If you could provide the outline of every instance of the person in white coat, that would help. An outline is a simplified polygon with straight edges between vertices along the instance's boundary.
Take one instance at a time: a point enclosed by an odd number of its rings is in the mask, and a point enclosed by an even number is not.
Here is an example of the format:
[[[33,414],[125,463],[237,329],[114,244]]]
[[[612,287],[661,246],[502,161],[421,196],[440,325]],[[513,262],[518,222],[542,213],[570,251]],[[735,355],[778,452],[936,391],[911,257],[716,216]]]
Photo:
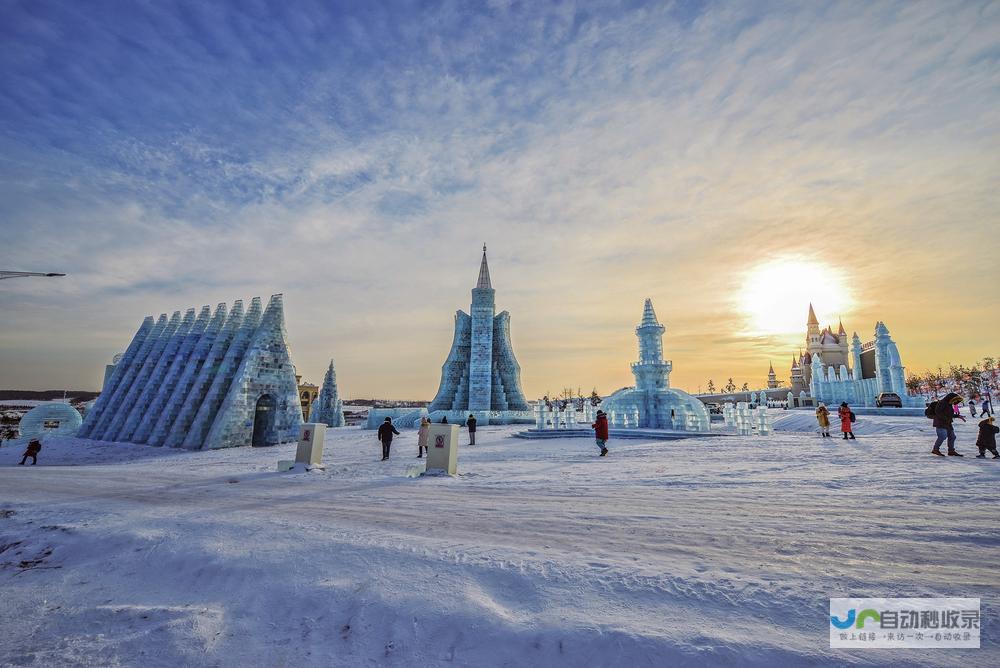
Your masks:
[[[422,417],[418,433],[418,458],[422,458],[424,453],[428,446],[428,438],[430,422],[429,417]]]

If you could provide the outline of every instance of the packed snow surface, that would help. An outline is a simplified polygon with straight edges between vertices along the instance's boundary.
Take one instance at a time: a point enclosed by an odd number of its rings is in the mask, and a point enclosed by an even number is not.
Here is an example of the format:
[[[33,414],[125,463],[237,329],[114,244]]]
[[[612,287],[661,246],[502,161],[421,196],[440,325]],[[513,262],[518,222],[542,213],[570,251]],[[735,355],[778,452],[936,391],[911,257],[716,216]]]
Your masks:
[[[1000,666],[998,489],[1000,461],[974,459],[974,421],[958,425],[960,459],[930,457],[929,421],[919,418],[859,417],[857,442],[819,438],[807,412],[779,412],[776,436],[613,442],[605,459],[588,438],[529,441],[512,438],[515,427],[480,428],[476,447],[461,447],[457,477],[415,477],[416,433],[403,431],[385,463],[373,432],[352,428],[327,430],[326,472],[278,474],[275,461],[294,458],[294,445],[199,452],[48,438],[36,466],[16,466],[22,448],[4,445],[0,455],[0,666],[207,666],[518,665],[563,666],[765,665]],[[827,646],[830,596],[949,596],[982,598],[983,649],[833,651]]]

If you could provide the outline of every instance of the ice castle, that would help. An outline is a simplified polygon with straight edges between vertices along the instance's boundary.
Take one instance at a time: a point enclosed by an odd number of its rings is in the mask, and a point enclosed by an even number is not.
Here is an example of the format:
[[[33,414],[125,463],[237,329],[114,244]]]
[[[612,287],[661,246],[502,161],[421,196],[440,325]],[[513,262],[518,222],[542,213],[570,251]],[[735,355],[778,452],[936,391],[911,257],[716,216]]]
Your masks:
[[[617,391],[602,402],[601,408],[608,416],[610,426],[630,428],[655,428],[694,431],[709,431],[710,418],[704,404],[696,398],[680,390],[670,388],[669,375],[672,369],[672,362],[663,360],[662,339],[665,329],[658,321],[650,298],[646,299],[641,323],[636,329],[639,345],[639,360],[631,365],[636,382],[636,386]]]
[[[312,405],[310,412],[310,421],[316,423],[322,423],[329,427],[345,427],[345,419],[342,402],[339,396],[335,369],[333,360],[330,360],[319,395]]]
[[[923,406],[923,399],[908,395],[905,380],[905,369],[896,343],[892,339],[884,322],[876,322],[873,340],[863,343],[856,331],[853,335],[849,346],[845,327],[840,323],[836,334],[830,326],[821,330],[813,308],[810,303],[807,321],[806,352],[792,357],[790,401],[798,400],[799,405],[823,403],[831,404],[845,401],[855,405],[873,406],[879,394],[889,392],[898,394],[904,406]]]
[[[896,343],[892,339],[885,324],[880,321],[876,324],[874,340],[864,344],[855,332],[852,341],[852,364],[850,368],[845,364],[825,364],[822,353],[812,354],[809,360],[810,367],[809,382],[810,395],[814,403],[823,402],[831,405],[846,402],[856,405],[873,406],[879,394],[888,392],[895,393],[900,397],[904,407],[924,406],[923,398],[908,395],[905,379],[905,372]]]
[[[196,317],[193,307],[182,317],[179,311],[155,319],[147,316],[113,371],[92,410],[88,411],[77,437],[103,441],[117,441],[193,449],[272,445],[296,439],[302,420],[294,369],[287,348],[282,295],[273,295],[263,312],[260,298],[254,297],[246,313],[241,300],[237,300],[230,311],[223,302],[213,312],[205,305]]]
[[[460,310],[455,315],[455,332],[451,350],[443,366],[439,391],[427,409],[434,421],[447,414],[450,420],[463,419],[470,413],[476,413],[479,420],[485,419],[495,423],[532,420],[528,404],[521,388],[520,369],[512,349],[509,326],[510,316],[508,312],[495,313],[495,292],[491,285],[485,244],[478,279],[472,293],[471,316]]]

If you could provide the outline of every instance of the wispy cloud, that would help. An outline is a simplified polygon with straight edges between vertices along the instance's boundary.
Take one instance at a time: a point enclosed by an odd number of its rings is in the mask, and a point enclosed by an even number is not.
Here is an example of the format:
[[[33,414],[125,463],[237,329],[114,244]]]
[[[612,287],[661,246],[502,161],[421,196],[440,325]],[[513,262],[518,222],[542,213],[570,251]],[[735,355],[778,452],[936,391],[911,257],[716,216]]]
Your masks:
[[[968,357],[989,352],[968,330],[981,326],[982,313],[942,323],[933,336],[917,329],[931,302],[948,299],[971,248],[959,239],[981,237],[989,254],[1000,250],[991,236],[998,223],[1000,7],[994,3],[666,4],[491,3],[475,11],[461,4],[287,3],[32,3],[11,4],[0,28],[0,210],[4,239],[0,263],[13,268],[57,268],[73,275],[61,283],[3,282],[2,386],[95,385],[104,358],[121,348],[143,314],[256,294],[285,292],[294,358],[307,376],[317,376],[332,354],[348,394],[431,396],[451,337],[451,312],[467,304],[480,242],[489,241],[499,305],[509,309],[529,395],[566,384],[612,389],[626,383],[642,297],[656,299],[681,386],[730,375],[763,381],[767,358],[785,352],[746,338],[736,298],[745,270],[778,255],[825,259],[855,278],[858,298],[848,327],[867,330],[876,317],[888,321],[913,367],[938,361],[946,348]],[[977,264],[975,280],[996,285],[996,262]],[[57,366],[45,362],[45,350],[72,350]]]

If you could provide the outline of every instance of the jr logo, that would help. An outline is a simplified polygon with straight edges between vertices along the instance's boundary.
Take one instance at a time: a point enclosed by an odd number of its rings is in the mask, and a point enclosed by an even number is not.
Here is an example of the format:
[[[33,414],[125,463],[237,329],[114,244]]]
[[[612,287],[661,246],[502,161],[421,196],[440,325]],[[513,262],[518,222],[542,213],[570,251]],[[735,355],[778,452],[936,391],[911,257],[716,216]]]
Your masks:
[[[880,623],[880,615],[876,610],[870,609],[862,610],[860,614],[856,615],[856,611],[852,608],[847,612],[846,619],[842,621],[839,617],[831,614],[831,624],[838,629],[848,629],[853,625],[858,629],[863,629],[865,621],[871,619]]]

